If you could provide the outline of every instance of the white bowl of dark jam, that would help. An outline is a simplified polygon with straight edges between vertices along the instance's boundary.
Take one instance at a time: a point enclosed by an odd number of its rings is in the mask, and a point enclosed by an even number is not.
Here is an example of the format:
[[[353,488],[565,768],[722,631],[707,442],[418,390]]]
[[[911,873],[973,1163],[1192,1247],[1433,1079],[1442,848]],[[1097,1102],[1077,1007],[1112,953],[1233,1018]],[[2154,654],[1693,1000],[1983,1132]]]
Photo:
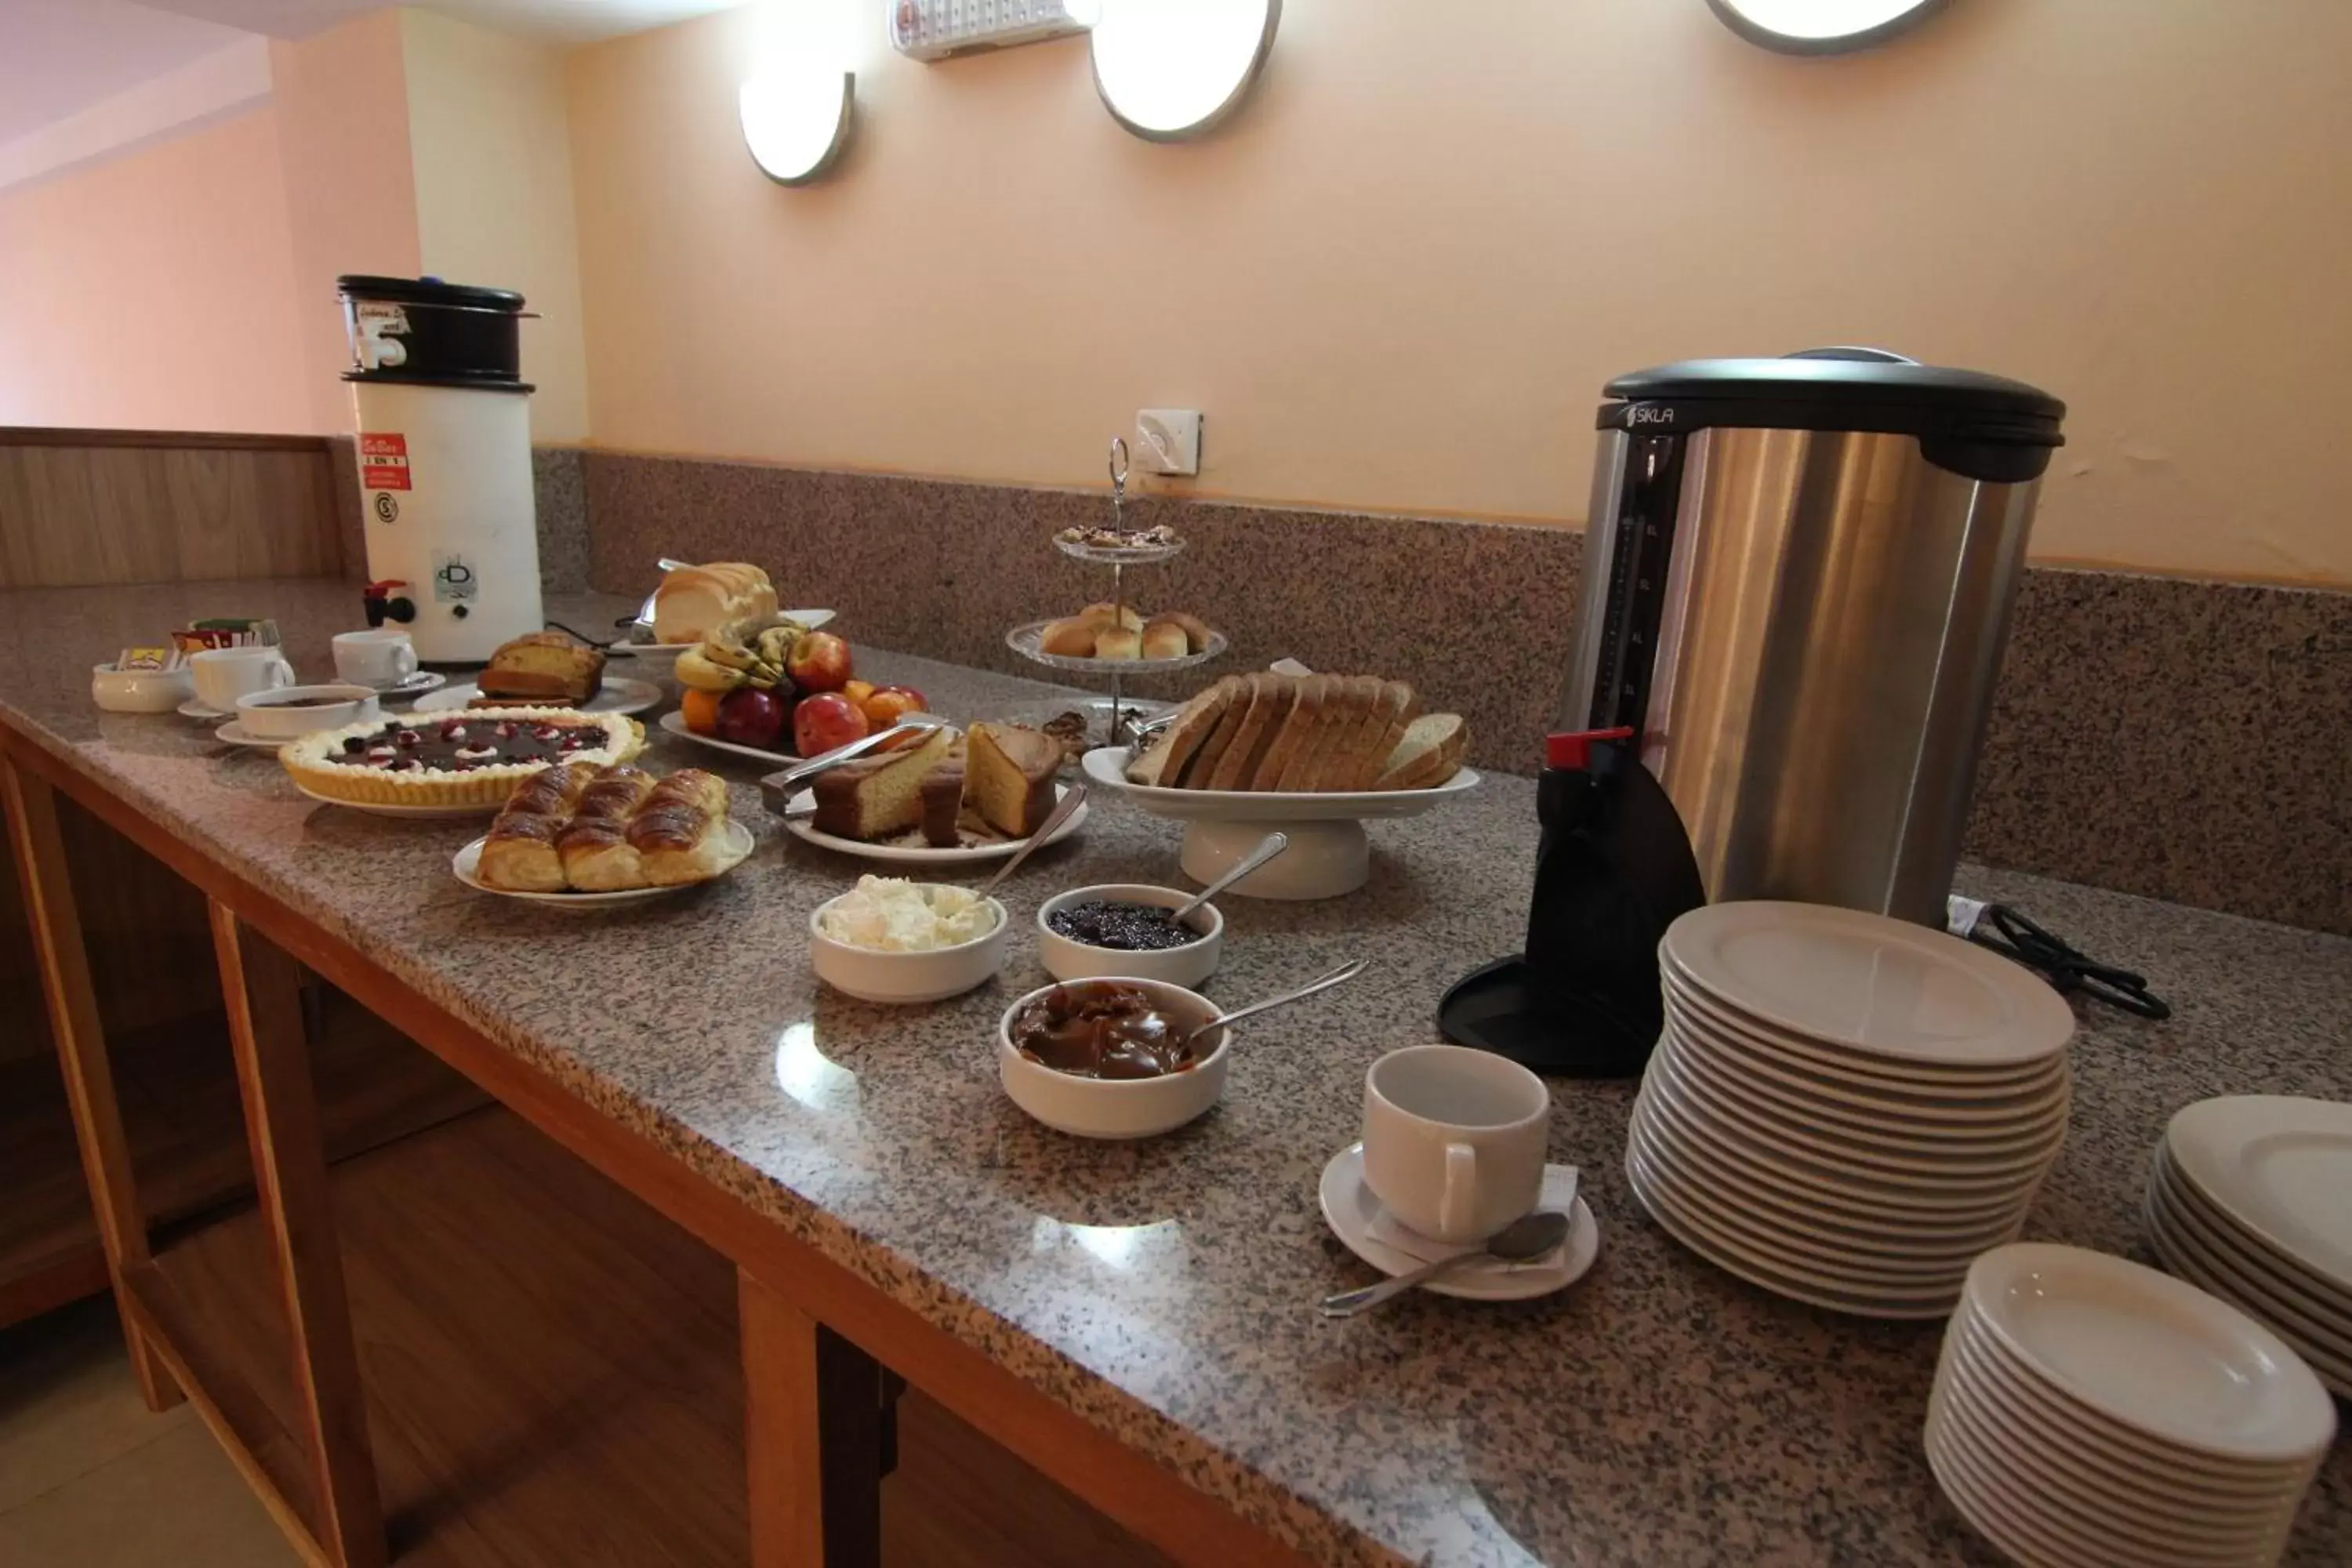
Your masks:
[[[1203,905],[1176,925],[1170,915],[1194,896],[1180,889],[1150,885],[1113,884],[1080,888],[1051,897],[1040,906],[1036,919],[1041,959],[1048,972],[1062,981],[1116,975],[1142,977],[1187,987],[1198,985],[1215,971],[1221,957],[1223,920],[1213,905]]]
[[[1231,1028],[1220,1026],[1186,1049],[1180,1045],[1191,1030],[1217,1016],[1210,1000],[1181,986],[1132,976],[1094,978],[1041,988],[1013,1002],[1000,1020],[997,1042],[1001,1083],[1011,1099],[1031,1117],[1062,1132],[1097,1139],[1125,1140],[1159,1135],[1188,1123],[1215,1105],[1227,1080]]]

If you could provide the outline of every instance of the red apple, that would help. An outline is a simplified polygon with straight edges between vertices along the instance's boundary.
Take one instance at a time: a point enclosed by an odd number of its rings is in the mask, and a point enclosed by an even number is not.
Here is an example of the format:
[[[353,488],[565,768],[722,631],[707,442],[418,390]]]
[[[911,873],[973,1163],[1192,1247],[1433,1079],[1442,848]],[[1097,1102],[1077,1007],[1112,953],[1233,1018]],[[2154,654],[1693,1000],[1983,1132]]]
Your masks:
[[[788,657],[786,673],[801,690],[826,692],[841,690],[851,679],[853,674],[850,647],[844,639],[830,633],[819,631],[805,634],[795,640]]]
[[[785,731],[790,710],[787,700],[775,691],[747,687],[728,693],[719,703],[716,728],[719,738],[739,744],[762,749],[775,749]]]
[[[871,728],[862,710],[837,692],[821,692],[803,699],[793,714],[793,726],[796,750],[803,758],[813,757],[868,735]]]

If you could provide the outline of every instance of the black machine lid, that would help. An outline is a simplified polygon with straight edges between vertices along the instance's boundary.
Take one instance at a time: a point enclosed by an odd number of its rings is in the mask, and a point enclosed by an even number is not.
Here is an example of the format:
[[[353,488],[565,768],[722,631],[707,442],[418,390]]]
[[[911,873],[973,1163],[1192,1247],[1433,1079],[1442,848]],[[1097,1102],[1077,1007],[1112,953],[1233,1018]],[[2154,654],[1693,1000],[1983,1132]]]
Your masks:
[[[337,280],[341,293],[350,298],[520,313],[525,302],[523,295],[510,290],[446,283],[434,277],[411,279],[368,275],[341,275]]]
[[[1719,426],[1882,433],[1916,436],[1930,461],[1983,481],[2013,482],[2037,477],[2046,468],[2051,449],[2063,445],[2063,403],[2031,384],[1979,372],[1924,364],[1877,349],[1843,347],[1811,350],[1780,358],[1687,360],[1621,375],[1607,384],[1596,421],[1598,427],[1659,436]]]

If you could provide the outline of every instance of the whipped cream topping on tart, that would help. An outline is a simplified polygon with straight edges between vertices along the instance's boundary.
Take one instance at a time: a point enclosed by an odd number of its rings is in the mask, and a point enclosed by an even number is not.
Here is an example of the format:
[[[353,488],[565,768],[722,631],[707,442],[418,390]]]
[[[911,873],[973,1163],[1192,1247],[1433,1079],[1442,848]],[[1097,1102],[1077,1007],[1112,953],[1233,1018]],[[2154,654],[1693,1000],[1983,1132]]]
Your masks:
[[[519,781],[561,761],[609,765],[630,761],[644,750],[644,730],[633,720],[622,715],[582,714],[555,709],[471,709],[445,714],[394,716],[310,734],[280,750],[285,769],[313,795],[348,802],[426,805],[501,805]]]

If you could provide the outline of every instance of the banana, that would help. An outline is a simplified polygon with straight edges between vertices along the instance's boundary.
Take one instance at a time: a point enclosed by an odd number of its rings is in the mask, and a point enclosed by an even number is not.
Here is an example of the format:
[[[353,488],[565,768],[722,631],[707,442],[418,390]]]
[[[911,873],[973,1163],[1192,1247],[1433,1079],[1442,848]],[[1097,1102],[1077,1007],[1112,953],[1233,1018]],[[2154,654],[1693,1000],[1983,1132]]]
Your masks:
[[[749,670],[756,657],[748,647],[722,632],[705,638],[699,652],[710,662],[737,670]]]
[[[764,629],[757,635],[757,654],[761,661],[782,671],[787,662],[792,647],[800,633],[788,623]]]
[[[721,692],[731,690],[745,683],[747,676],[745,671],[718,663],[707,657],[702,647],[681,650],[675,662],[674,671],[680,683],[691,689]]]

